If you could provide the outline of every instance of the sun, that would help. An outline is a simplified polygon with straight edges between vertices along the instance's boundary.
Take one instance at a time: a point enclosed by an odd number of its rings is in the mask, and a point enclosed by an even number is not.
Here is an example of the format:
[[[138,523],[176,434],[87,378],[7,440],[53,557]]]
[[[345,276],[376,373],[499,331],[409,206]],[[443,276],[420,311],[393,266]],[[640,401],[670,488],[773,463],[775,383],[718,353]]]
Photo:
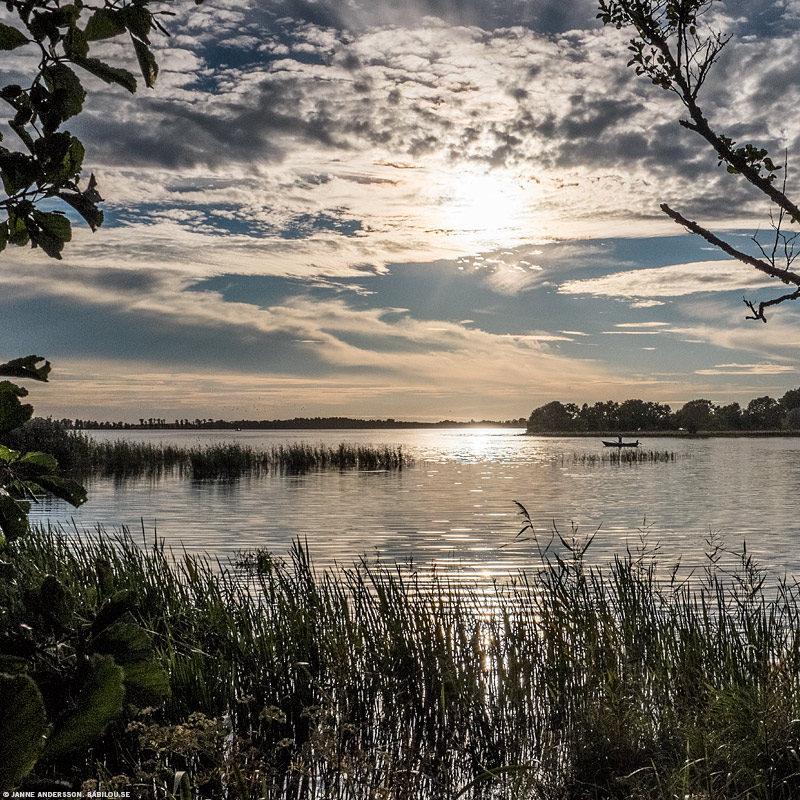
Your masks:
[[[441,207],[444,226],[456,236],[480,243],[501,245],[518,238],[526,206],[526,191],[522,181],[502,172],[492,171],[488,172],[465,172],[453,175],[443,194]]]

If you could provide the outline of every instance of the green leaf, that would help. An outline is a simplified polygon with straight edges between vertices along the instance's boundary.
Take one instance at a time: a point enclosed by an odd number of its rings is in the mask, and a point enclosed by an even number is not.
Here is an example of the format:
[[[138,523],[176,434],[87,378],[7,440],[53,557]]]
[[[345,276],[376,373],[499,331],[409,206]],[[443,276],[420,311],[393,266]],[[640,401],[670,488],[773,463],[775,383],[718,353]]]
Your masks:
[[[69,29],[63,39],[64,50],[69,59],[84,58],[88,55],[89,47],[88,41],[85,33],[73,25]]]
[[[4,445],[0,445],[0,461],[7,463],[13,463],[17,461],[20,457],[19,451],[11,449]]]
[[[30,241],[30,237],[25,219],[19,216],[13,215],[10,212],[8,223],[9,231],[8,242],[17,246],[24,246]]]
[[[165,670],[154,657],[149,660],[138,661],[124,666],[124,682],[130,700],[139,704],[154,704],[159,702],[165,697],[169,696],[171,692],[169,677]]]
[[[29,404],[22,404],[18,398],[27,395],[26,390],[7,381],[1,381],[0,386],[0,433],[4,433],[20,426],[29,420],[33,414],[33,407]]]
[[[42,75],[51,94],[51,113],[56,114],[62,122],[79,113],[82,109],[86,93],[78,77],[72,69],[62,63],[46,67],[42,71]]]
[[[12,541],[25,535],[28,530],[28,516],[30,509],[30,503],[23,501],[17,501],[5,494],[0,494],[0,529],[8,541]]]
[[[5,148],[0,147],[0,173],[6,194],[10,197],[27,188],[36,180],[38,172],[35,162],[31,157],[21,153],[9,151]]]
[[[2,673],[0,677],[0,740],[3,746],[0,750],[0,787],[7,790],[12,788],[33,769],[42,751],[45,742],[44,737],[47,731],[47,719],[43,699],[35,683],[29,676],[20,674],[14,675]]]
[[[46,575],[39,589],[36,604],[40,613],[56,630],[62,629],[71,622],[74,624],[74,605],[64,585],[54,575]]]
[[[148,88],[153,88],[155,84],[158,73],[158,66],[155,58],[146,43],[132,35],[131,37],[142,74]]]
[[[105,629],[95,642],[94,646],[96,651],[113,656],[115,662],[123,667],[125,687],[130,691],[132,699],[138,702],[151,703],[156,702],[168,694],[170,689],[168,676],[156,659],[150,635],[138,624],[131,622],[118,622]]]
[[[124,25],[132,35],[134,42],[136,38],[149,45],[149,35],[152,23],[152,15],[146,8],[136,5],[128,5],[119,12]]]
[[[136,596],[132,590],[117,591],[102,604],[91,626],[91,635],[97,636],[114,623],[125,617],[131,617],[131,612],[135,607]],[[97,559],[95,566],[98,585],[102,594],[108,594],[113,591],[114,581],[114,575],[110,562],[106,559]]]
[[[70,27],[74,26],[81,12],[81,8],[76,4],[68,4],[60,7],[52,12],[54,16],[53,21],[59,27]]]
[[[52,11],[46,12],[34,11],[30,18],[26,22],[29,30],[36,41],[43,42],[45,38],[49,39],[51,44],[55,44],[60,38],[60,34],[58,27],[59,17],[57,13]]]
[[[96,231],[96,229],[102,225],[104,217],[103,212],[99,210],[94,202],[87,198],[86,193],[63,191],[58,192],[59,197],[74,208],[84,219],[89,225],[92,231]]]
[[[86,502],[88,498],[86,489],[83,485],[76,481],[59,475],[40,475],[35,479],[44,490],[76,507],[81,505]]]
[[[151,659],[154,655],[150,636],[141,626],[133,622],[118,621],[112,624],[102,631],[95,641],[94,649],[98,652],[113,656],[116,663],[122,666],[139,661]]]
[[[125,694],[123,681],[124,673],[111,656],[94,654],[89,661],[87,680],[82,690],[76,707],[66,712],[56,721],[53,734],[47,743],[44,754],[48,757],[64,755],[79,749],[101,737],[108,726],[121,715]]]
[[[59,259],[65,243],[71,240],[71,224],[68,218],[61,212],[42,212],[35,209],[32,213],[32,218],[38,229],[33,229],[29,224],[28,229],[34,246],[40,246],[48,256]]]
[[[47,453],[36,451],[31,451],[26,453],[19,459],[19,463],[32,465],[41,469],[46,473],[52,473],[58,469],[58,462],[55,457]],[[0,459],[2,456],[2,452],[0,452]]]
[[[0,50],[12,50],[25,44],[30,41],[22,32],[12,26],[0,23]]]
[[[66,132],[56,132],[41,137],[34,142],[34,152],[40,162],[42,171],[47,181],[57,186],[61,186],[78,177],[82,167],[85,151],[80,140]]]
[[[125,69],[113,67],[96,58],[84,58],[80,59],[76,59],[76,63],[89,72],[107,83],[120,85],[131,93],[135,93],[137,86],[136,79],[132,73]]]
[[[83,192],[73,191],[59,191],[58,196],[74,208],[81,215],[94,231],[101,226],[104,218],[103,213],[97,207],[97,203],[103,200],[96,188],[97,184],[94,174],[91,174],[87,187]]]
[[[84,32],[87,40],[94,41],[114,37],[125,32],[126,28],[119,11],[112,9],[100,8],[89,18]]]
[[[8,225],[7,221],[0,223],[0,253],[4,250],[7,244],[8,240]]]
[[[0,365],[0,375],[4,376],[20,378],[28,378],[43,382],[47,382],[51,367],[50,362],[39,356],[34,355],[30,355],[22,358],[15,359]],[[21,394],[17,396],[26,396],[28,392],[23,389]],[[43,365],[37,367],[39,361],[46,361]],[[0,387],[4,384],[13,385],[3,381]]]

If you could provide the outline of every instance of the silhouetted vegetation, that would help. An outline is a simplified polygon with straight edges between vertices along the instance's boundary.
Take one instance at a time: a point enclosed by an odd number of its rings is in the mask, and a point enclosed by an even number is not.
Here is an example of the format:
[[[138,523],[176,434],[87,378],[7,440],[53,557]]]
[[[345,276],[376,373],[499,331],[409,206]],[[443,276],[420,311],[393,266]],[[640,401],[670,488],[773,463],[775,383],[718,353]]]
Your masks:
[[[593,406],[553,401],[535,409],[527,420],[528,433],[547,432],[674,431],[683,430],[693,433],[700,431],[719,431],[800,430],[800,388],[786,392],[779,400],[766,396],[752,399],[744,409],[737,402],[720,406],[707,399],[691,400],[673,413],[669,405],[632,399],[619,403],[615,401],[596,402]]]
[[[151,47],[151,36],[166,32],[163,18],[174,15],[157,0],[140,0],[126,5],[110,0],[92,4],[76,3],[63,4],[46,0],[5,0],[4,22],[0,23],[0,51],[16,51],[3,73],[6,78],[20,81],[0,86],[0,99],[6,112],[12,116],[7,125],[16,136],[12,139],[7,134],[0,152],[0,171],[5,196],[0,195],[0,252],[9,245],[38,247],[47,255],[60,260],[63,248],[72,238],[72,215],[80,215],[93,232],[103,224],[102,200],[93,173],[82,189],[80,185],[85,151],[82,141],[60,127],[82,113],[88,87],[94,91],[100,83],[114,84],[133,94],[137,89],[137,78],[124,67],[106,63],[111,54],[127,67],[134,53],[145,86],[153,88],[158,74],[158,63]],[[111,50],[101,44],[99,52],[94,51],[99,40],[115,40]],[[121,56],[126,42],[133,46],[130,55]],[[70,211],[70,217],[54,206],[62,205]],[[107,93],[102,102],[113,102]],[[86,121],[78,126],[86,129]]]
[[[751,142],[737,143],[732,137],[716,131],[700,105],[704,87],[732,36],[717,27],[724,18],[715,13],[714,0],[599,0],[598,18],[617,29],[628,29],[632,35],[627,48],[628,65],[655,85],[681,99],[680,126],[699,135],[712,149],[720,165],[725,165],[728,175],[741,176],[770,200],[769,223],[751,237],[761,256],[742,250],[664,203],[660,203],[661,210],[674,221],[727,255],[756,270],[772,279],[773,297],[762,302],[742,298],[750,312],[746,319],[766,321],[766,309],[800,298],[800,274],[793,267],[799,255],[798,232],[791,227],[800,217],[800,207],[789,195],[793,187],[787,183],[788,151],[784,151],[784,166],[776,164],[769,155],[767,149]],[[705,211],[712,218],[732,217],[738,212],[736,194],[721,191],[722,206]],[[735,110],[737,99],[744,104],[744,93],[733,92],[725,99],[733,120],[742,114]],[[707,272],[708,289],[726,289],[724,276]],[[727,132],[738,137],[743,131],[731,129]],[[718,92],[713,87],[708,93],[712,96]],[[748,112],[752,122],[752,108]]]
[[[106,710],[104,735],[89,725],[81,738],[39,754],[16,783],[25,786],[126,790],[136,797],[171,796],[178,786],[204,797],[365,800],[375,798],[546,800],[553,798],[792,798],[800,792],[796,747],[800,700],[800,628],[797,586],[781,582],[770,596],[763,574],[745,553],[732,573],[721,568],[719,550],[711,549],[706,569],[687,583],[657,564],[654,552],[627,552],[601,568],[585,563],[586,543],[552,534],[531,540],[532,555],[544,563],[512,583],[492,588],[416,574],[410,568],[361,563],[337,575],[315,572],[306,548],[296,546],[289,564],[264,552],[250,560],[250,574],[185,555],[173,560],[160,543],[143,550],[128,537],[73,540],[39,528],[7,550],[9,566],[0,576],[3,663],[38,682],[50,719],[80,710],[86,664],[109,667],[103,683],[121,689],[118,704]],[[5,740],[0,760],[13,758],[20,737]],[[16,695],[17,705],[35,704],[33,697]],[[145,675],[152,683],[143,697]]]
[[[85,434],[66,429],[61,422],[37,418],[7,435],[8,446],[17,449],[44,449],[55,455],[63,469],[82,477],[99,476],[129,477],[177,474],[198,479],[233,478],[279,470],[300,472],[318,469],[402,469],[414,462],[400,447],[363,446],[345,443],[333,446],[315,445],[301,442],[260,449],[237,443],[214,444],[185,447],[161,443],[145,443],[120,440],[109,442],[97,441]]]
[[[574,464],[586,465],[607,464],[626,464],[630,465],[642,463],[662,463],[675,461],[678,457],[675,452],[650,450],[636,448],[624,449],[613,448],[594,453],[573,453],[570,461]],[[562,456],[562,463],[566,463],[569,457]]]

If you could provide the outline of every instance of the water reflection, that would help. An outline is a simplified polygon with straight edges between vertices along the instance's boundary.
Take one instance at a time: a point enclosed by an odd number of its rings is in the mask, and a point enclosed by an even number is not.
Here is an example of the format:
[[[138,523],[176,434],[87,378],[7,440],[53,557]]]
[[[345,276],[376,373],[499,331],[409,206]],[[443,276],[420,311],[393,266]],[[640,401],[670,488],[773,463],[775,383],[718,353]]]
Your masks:
[[[581,535],[599,531],[587,557],[600,564],[637,542],[644,529],[650,541],[661,543],[660,559],[702,567],[706,537],[716,530],[734,547],[746,537],[749,550],[774,571],[799,571],[796,487],[800,484],[800,439],[642,439],[642,447],[675,452],[677,460],[624,466],[604,463],[581,463],[581,457],[603,451],[600,440],[526,437],[504,429],[461,429],[426,431],[137,431],[136,439],[190,445],[235,441],[258,448],[300,441],[328,444],[402,445],[416,460],[414,467],[398,472],[333,471],[248,477],[233,481],[194,481],[165,477],[159,480],[97,481],[90,486],[90,501],[78,511],[53,500],[39,504],[33,515],[41,520],[70,521],[90,529],[98,522],[111,528],[142,525],[191,552],[206,552],[225,558],[243,550],[267,549],[284,555],[295,538],[307,539],[316,565],[349,564],[363,554],[399,562],[409,558],[462,579],[489,581],[514,576],[520,568],[536,566],[538,556],[532,544],[514,539],[521,526],[515,500],[527,506],[539,531],[546,535],[554,524],[568,534],[574,524]],[[101,432],[97,438],[118,438],[117,432]]]

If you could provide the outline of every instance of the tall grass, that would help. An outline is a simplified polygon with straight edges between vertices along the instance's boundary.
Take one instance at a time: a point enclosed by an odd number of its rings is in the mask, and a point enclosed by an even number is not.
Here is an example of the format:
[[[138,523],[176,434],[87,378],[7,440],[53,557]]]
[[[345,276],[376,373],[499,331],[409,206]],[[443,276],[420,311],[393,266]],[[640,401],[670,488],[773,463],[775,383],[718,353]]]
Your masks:
[[[624,553],[602,568],[585,563],[586,543],[555,535],[559,549],[534,552],[542,565],[491,591],[418,574],[409,568],[361,562],[337,575],[316,572],[306,546],[297,543],[288,561],[261,555],[251,573],[184,554],[172,558],[159,541],[141,549],[128,535],[68,541],[61,533],[39,529],[15,546],[16,584],[21,592],[32,590],[50,573],[65,584],[79,618],[99,603],[99,572],[114,576],[111,591],[135,598],[138,618],[154,635],[171,678],[172,695],[162,708],[146,710],[86,754],[82,775],[126,773],[134,785],[161,785],[166,774],[186,769],[203,796],[302,800],[314,798],[373,799],[541,798],[788,798],[800,796],[800,599],[796,585],[782,580],[770,594],[762,573],[745,551],[733,572],[724,572],[715,550],[704,572],[684,581],[668,570],[663,580],[654,553]]]
[[[302,442],[260,449],[237,443],[228,443],[186,447],[161,443],[146,443],[123,440],[97,441],[85,434],[67,431],[58,421],[35,419],[7,436],[8,446],[21,450],[43,450],[54,455],[64,470],[82,477],[105,476],[122,478],[139,476],[158,477],[169,473],[199,479],[228,479],[277,471],[303,472],[322,469],[398,470],[411,465],[414,460],[399,446],[367,446],[343,443],[336,446],[314,445]]]
[[[576,465],[589,466],[604,464],[623,464],[630,465],[642,463],[667,463],[676,461],[678,457],[674,451],[667,451],[649,450],[634,448],[628,449],[617,448],[595,453],[572,453],[571,462]],[[568,457],[562,457],[562,464],[566,461]]]

